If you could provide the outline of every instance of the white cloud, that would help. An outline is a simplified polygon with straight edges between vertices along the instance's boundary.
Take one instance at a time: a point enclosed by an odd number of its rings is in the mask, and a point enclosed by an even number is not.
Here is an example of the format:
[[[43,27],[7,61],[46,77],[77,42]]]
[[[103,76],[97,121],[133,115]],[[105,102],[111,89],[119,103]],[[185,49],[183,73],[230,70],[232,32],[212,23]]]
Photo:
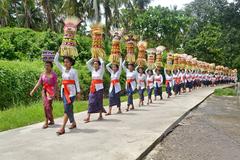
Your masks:
[[[152,0],[152,3],[151,1],[150,6],[156,6],[160,5],[164,7],[170,7],[177,6],[178,9],[180,9],[184,7],[184,3],[185,4],[192,2],[194,0]]]
[[[164,7],[168,7],[172,8],[173,6],[177,6],[178,9],[180,9],[184,8],[184,5],[189,3],[193,1],[194,0],[152,0],[152,3],[151,1],[150,6],[156,6],[160,5]],[[228,0],[228,2],[232,2],[235,0]]]

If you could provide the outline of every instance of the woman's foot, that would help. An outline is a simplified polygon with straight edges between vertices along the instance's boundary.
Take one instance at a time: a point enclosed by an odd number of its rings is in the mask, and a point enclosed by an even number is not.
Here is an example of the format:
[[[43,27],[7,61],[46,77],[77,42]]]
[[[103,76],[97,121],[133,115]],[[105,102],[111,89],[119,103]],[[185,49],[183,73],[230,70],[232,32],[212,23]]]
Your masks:
[[[54,125],[56,123],[53,121],[51,121],[47,124],[50,125]]]
[[[130,109],[130,110],[134,110],[135,109],[133,105],[132,106]]]
[[[48,128],[48,124],[44,124],[42,127],[42,129],[44,129]]]
[[[109,112],[104,115],[106,116],[111,115],[111,113]]]
[[[121,114],[122,112],[120,109],[117,113],[117,114]]]
[[[127,108],[126,111],[127,112],[130,110]]]
[[[101,116],[97,119],[99,120],[103,120],[103,117]]]
[[[85,123],[89,123],[90,122],[90,118],[85,118],[84,121]]]
[[[69,129],[73,129],[77,127],[76,124],[77,123],[73,123],[69,128]]]
[[[65,133],[65,129],[62,128],[60,129],[56,132],[58,136],[61,135],[63,135]]]

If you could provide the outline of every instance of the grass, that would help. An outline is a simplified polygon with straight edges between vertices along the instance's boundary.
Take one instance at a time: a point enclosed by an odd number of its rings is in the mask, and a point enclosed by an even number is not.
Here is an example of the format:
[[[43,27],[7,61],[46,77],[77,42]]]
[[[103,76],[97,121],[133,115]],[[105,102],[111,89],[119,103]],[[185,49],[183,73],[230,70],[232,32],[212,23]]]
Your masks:
[[[215,89],[214,94],[214,95],[219,96],[236,96],[237,94],[235,89],[233,88],[225,88],[223,89]]]
[[[44,121],[44,113],[43,109],[42,100],[38,102],[32,103],[31,105],[25,106],[24,105],[16,106],[7,110],[1,111],[0,112],[0,131],[3,131],[20,127]],[[63,116],[63,111],[64,113],[63,106],[63,102],[61,101],[54,101],[53,106],[53,113],[55,118]],[[80,112],[87,110],[88,106],[88,101],[78,101],[74,102],[74,111],[75,113]],[[104,106],[108,106],[108,98],[104,98]],[[121,99],[122,102],[127,101],[127,96],[122,96]],[[138,98],[138,94],[136,92],[133,97],[134,97],[134,99]]]

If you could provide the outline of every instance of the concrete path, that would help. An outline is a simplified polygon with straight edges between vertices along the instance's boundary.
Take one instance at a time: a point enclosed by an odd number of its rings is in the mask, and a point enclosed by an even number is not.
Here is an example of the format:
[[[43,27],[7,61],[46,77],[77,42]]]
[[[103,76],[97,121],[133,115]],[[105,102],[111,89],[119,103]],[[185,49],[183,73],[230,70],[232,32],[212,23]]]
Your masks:
[[[213,88],[204,88],[182,95],[168,99],[166,99],[166,95],[164,95],[164,100],[155,102],[149,106],[141,107],[127,113],[125,112],[120,115],[114,115],[106,117],[104,121],[96,121],[97,115],[92,116],[92,123],[84,124],[82,120],[86,115],[86,111],[75,115],[78,124],[78,128],[72,131],[66,130],[66,134],[61,136],[56,136],[55,132],[56,132],[62,121],[62,119],[56,119],[56,124],[53,128],[49,128],[45,130],[41,129],[42,123],[32,125],[0,133],[0,159],[15,160],[41,160],[45,159],[54,160],[117,160],[132,160],[136,159],[157,139],[163,134],[166,129],[170,126],[185,113],[203,100],[217,88],[224,86],[220,86]],[[127,103],[123,103],[122,106],[125,107]],[[116,109],[112,111],[116,114]]]

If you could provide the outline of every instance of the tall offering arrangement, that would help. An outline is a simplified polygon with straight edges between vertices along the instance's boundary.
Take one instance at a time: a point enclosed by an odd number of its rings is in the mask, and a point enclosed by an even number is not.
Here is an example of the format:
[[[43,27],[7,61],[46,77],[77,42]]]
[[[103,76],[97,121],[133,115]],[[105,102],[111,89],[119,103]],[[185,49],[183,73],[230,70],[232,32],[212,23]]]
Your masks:
[[[75,38],[76,33],[77,31],[77,27],[80,22],[80,19],[76,17],[69,17],[64,20],[64,35],[62,43],[59,50],[61,56],[74,57],[78,56],[78,52],[76,47],[77,45]]]
[[[123,29],[113,29],[115,30],[111,30],[110,33],[113,38],[112,41],[111,56],[110,54],[109,61],[113,64],[119,64],[120,59],[121,55],[120,48],[120,41],[122,37],[123,33]]]
[[[92,58],[97,58],[99,57],[103,59],[105,56],[105,51],[103,45],[103,26],[99,23],[94,23],[96,24],[92,24],[91,27],[92,44],[91,52],[92,56]]]
[[[169,52],[167,56],[166,70],[172,70],[173,66],[173,60],[174,56],[173,58],[173,53]]]
[[[156,49],[154,48],[150,48],[148,49],[147,50],[148,56],[147,63],[148,69],[152,70],[153,69],[155,68],[155,59]]]
[[[124,37],[126,44],[127,51],[126,60],[129,64],[135,64],[135,60],[136,62],[135,57],[134,48],[136,44],[137,38],[137,36],[132,34],[129,34],[125,36]]]
[[[139,67],[144,67],[146,64],[146,56],[147,42],[145,41],[139,41],[137,45],[138,47],[138,55],[137,62],[136,62]]]
[[[158,46],[156,49],[156,59],[155,64],[158,69],[161,69],[159,68],[163,67],[162,59],[162,55],[163,51],[167,48],[164,46]]]

